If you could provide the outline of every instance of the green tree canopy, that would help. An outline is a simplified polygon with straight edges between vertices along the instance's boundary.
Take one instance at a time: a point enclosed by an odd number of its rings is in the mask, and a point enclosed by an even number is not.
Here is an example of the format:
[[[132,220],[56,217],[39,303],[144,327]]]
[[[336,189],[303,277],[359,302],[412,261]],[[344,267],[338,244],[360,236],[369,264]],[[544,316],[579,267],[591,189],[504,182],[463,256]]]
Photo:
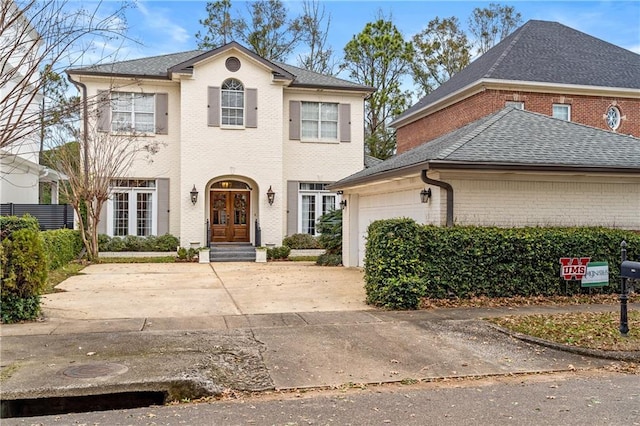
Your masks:
[[[428,94],[469,64],[471,46],[466,35],[460,28],[458,19],[454,17],[441,19],[437,17],[428,23],[427,27],[421,32],[415,35],[412,40],[415,51],[414,61],[411,65],[414,81],[423,94]]]
[[[408,74],[413,57],[413,49],[411,43],[405,41],[401,33],[390,20],[380,17],[377,21],[366,24],[364,30],[353,37],[344,48],[344,61],[340,69],[346,70],[351,79],[361,84],[375,88],[376,92],[369,96],[365,102],[365,149],[366,153],[376,158],[385,159],[394,154],[396,145],[395,133],[388,127],[388,123],[408,106],[411,94],[401,88],[402,79]]]

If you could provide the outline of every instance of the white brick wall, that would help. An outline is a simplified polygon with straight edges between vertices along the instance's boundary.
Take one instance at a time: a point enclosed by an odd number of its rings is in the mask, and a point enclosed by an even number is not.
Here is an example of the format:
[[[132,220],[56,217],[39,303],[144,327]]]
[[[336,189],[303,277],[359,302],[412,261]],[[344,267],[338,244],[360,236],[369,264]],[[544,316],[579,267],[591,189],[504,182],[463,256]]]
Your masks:
[[[429,176],[450,183],[454,189],[454,223],[461,225],[475,225],[509,227],[534,226],[601,226],[640,230],[640,176],[556,175],[531,174],[466,173],[460,172]],[[383,182],[374,183],[345,192],[345,196],[356,201],[349,203],[348,208],[357,208],[357,214],[351,212],[344,223],[343,248],[343,261],[346,266],[363,266],[367,228],[373,220],[403,217],[411,218],[420,223],[446,224],[446,192],[436,187],[423,184],[419,177],[414,176]],[[428,204],[421,204],[418,193],[425,187],[431,187],[433,195]]]
[[[163,144],[151,163],[141,160],[136,162],[128,175],[141,178],[170,178],[170,232],[179,237],[183,247],[192,243],[205,244],[205,222],[209,217],[210,204],[209,187],[217,181],[232,179],[247,183],[251,188],[251,241],[254,242],[254,220],[259,219],[262,232],[262,244],[280,245],[286,230],[287,180],[312,181],[336,181],[363,168],[363,95],[359,93],[322,92],[310,89],[288,89],[278,82],[273,83],[271,70],[238,51],[231,50],[195,66],[192,76],[184,76],[178,81],[170,82],[121,80],[115,84],[123,86],[122,91],[160,92],[169,93],[169,134],[149,137]],[[288,105],[290,99],[345,103],[351,103],[351,143],[307,143],[288,139],[289,118]],[[247,88],[257,88],[258,127],[238,129],[208,126],[207,87],[220,87],[227,78],[236,78]],[[112,87],[111,80],[85,79],[91,95]],[[236,72],[227,71],[224,61],[230,56],[239,57],[242,67]],[[272,206],[267,203],[266,193],[270,185],[277,195]],[[189,193],[194,185],[199,193],[197,205],[192,205]]]

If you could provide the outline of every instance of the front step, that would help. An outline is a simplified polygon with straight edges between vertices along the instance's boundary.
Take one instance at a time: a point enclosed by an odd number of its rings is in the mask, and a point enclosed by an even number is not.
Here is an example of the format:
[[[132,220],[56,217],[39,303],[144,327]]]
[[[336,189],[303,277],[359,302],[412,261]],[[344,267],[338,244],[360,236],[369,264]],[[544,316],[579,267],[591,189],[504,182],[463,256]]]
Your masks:
[[[210,248],[210,262],[256,262],[256,251],[254,246],[248,244],[236,245],[227,244],[221,245],[218,244],[214,245],[212,244]]]

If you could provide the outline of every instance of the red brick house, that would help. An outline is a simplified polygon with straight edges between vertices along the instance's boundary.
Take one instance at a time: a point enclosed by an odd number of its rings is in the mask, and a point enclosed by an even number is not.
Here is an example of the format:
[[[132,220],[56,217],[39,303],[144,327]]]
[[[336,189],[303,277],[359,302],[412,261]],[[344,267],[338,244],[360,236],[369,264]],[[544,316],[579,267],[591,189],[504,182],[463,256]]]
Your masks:
[[[397,129],[397,152],[402,153],[510,105],[534,112],[640,138],[640,55],[634,53],[558,23],[532,20],[528,22],[394,120],[390,125]]]

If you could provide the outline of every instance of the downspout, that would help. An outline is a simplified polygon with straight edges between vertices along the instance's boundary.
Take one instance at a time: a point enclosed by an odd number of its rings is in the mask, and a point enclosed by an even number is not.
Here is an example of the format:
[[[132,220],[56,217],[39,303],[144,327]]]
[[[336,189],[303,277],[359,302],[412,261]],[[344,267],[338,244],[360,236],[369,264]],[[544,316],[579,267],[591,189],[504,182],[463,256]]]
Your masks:
[[[84,156],[85,160],[83,166],[84,166],[85,182],[86,187],[88,187],[89,173],[88,167],[89,161],[88,154],[89,156],[88,137],[88,115],[87,92],[87,88],[85,84],[72,79],[71,75],[67,73],[67,78],[76,88],[82,92],[83,114],[83,144]]]
[[[421,178],[424,183],[436,186],[445,189],[447,194],[446,199],[447,204],[446,215],[446,227],[453,227],[454,199],[454,195],[453,188],[450,184],[445,182],[432,179],[427,176],[428,169],[421,170]]]

